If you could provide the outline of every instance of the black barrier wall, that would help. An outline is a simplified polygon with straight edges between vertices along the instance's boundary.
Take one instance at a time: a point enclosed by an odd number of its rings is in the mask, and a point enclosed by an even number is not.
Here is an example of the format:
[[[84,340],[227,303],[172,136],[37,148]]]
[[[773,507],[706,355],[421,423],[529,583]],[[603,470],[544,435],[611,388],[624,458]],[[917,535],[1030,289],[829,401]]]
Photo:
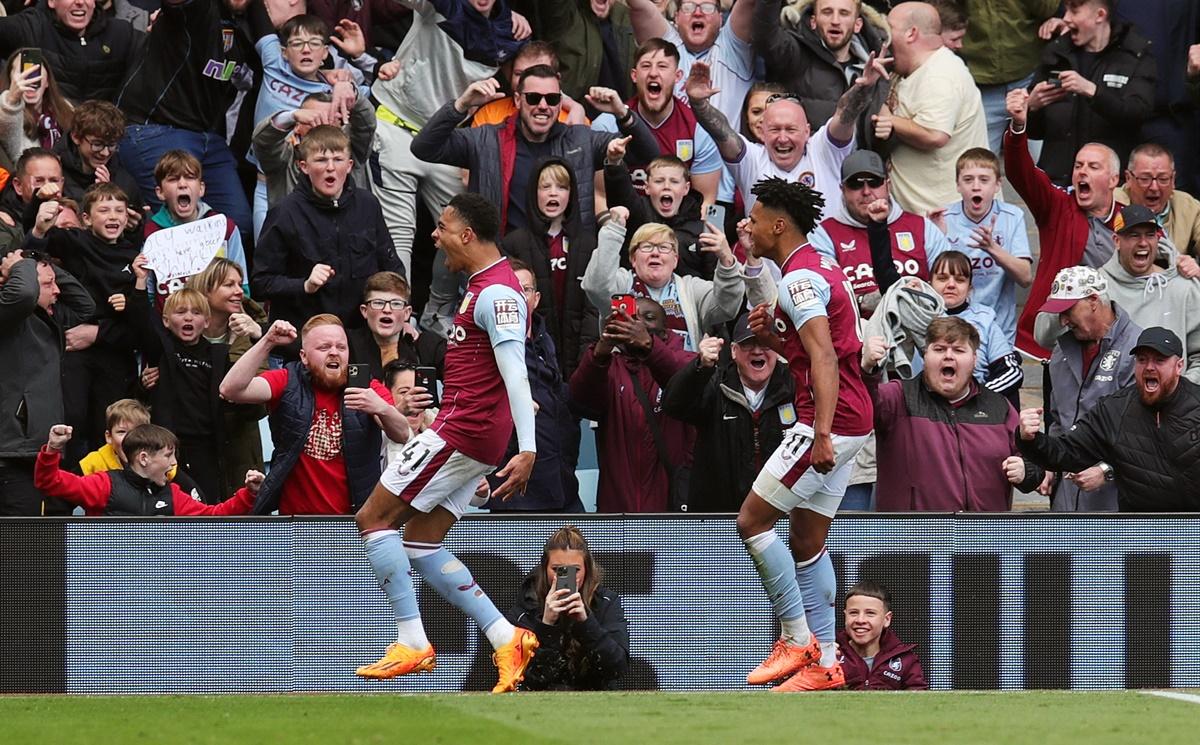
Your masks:
[[[288,518],[200,519],[156,520],[86,519],[0,521],[0,690],[84,693],[367,690],[424,691],[485,690],[495,682],[490,649],[472,624],[432,592],[419,588],[423,617],[439,658],[436,672],[390,682],[369,684],[353,677],[354,667],[377,658],[396,633],[389,609],[375,583],[350,519]],[[934,689],[1182,687],[1200,685],[1200,518],[1188,516],[923,515],[839,517],[830,540],[841,592],[858,579],[876,579],[891,586],[898,635],[917,645]],[[766,655],[776,632],[769,607],[729,516],[577,516],[614,589],[621,595],[630,625],[633,662],[625,687],[675,690],[744,688],[744,675]],[[462,521],[446,542],[503,609],[511,603],[524,574],[536,565],[544,539],[564,518],[477,516]]]

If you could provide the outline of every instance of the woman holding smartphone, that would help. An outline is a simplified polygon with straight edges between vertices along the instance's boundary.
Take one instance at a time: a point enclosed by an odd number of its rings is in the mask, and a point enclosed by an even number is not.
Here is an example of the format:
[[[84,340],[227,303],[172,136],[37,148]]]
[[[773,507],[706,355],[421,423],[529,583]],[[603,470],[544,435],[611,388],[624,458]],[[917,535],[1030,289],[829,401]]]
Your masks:
[[[581,531],[572,525],[555,531],[546,542],[540,563],[525,579],[520,595],[507,616],[513,624],[534,631],[541,644],[525,673],[523,690],[600,690],[613,688],[629,667],[629,627],[618,596],[601,585],[603,572],[595,561]]]
[[[0,145],[14,165],[25,150],[38,146],[51,150],[70,129],[73,107],[61,93],[52,72],[43,62],[40,49],[24,48],[13,52],[6,60],[2,82],[5,89],[0,96]]]

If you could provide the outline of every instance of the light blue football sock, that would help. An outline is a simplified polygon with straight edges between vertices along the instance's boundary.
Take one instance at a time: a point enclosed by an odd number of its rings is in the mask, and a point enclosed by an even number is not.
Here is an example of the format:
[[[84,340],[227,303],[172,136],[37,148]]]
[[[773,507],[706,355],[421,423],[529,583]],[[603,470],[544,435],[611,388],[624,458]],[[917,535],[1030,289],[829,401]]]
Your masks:
[[[803,599],[797,582],[794,563],[789,551],[779,539],[774,529],[743,540],[753,561],[776,614],[781,623],[784,638],[798,644],[807,644],[809,640]]]
[[[488,638],[493,647],[497,648],[511,641],[514,629],[475,581],[467,567],[443,546],[431,551],[410,551],[409,555],[412,565],[421,575],[440,595],[475,621]],[[408,547],[416,547],[410,542]]]
[[[827,550],[823,549],[819,555],[803,563],[795,563],[795,575],[802,597],[808,624],[812,632],[821,644],[834,642],[836,629],[834,604],[837,590],[836,576],[833,565]]]
[[[419,609],[410,572],[410,563],[399,534],[396,530],[381,530],[367,533],[363,537],[365,552],[377,579],[395,614],[398,630],[397,642],[421,650],[429,644],[420,620]]]

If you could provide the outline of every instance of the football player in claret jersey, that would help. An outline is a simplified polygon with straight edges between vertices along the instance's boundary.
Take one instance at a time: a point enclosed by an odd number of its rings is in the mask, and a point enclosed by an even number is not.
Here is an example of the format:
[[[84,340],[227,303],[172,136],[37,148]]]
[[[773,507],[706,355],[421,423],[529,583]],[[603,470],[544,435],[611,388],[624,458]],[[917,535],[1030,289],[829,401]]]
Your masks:
[[[837,579],[825,546],[828,530],[845,491],[854,460],[873,427],[872,403],[860,374],[862,341],[857,306],[851,286],[836,262],[817,253],[805,239],[821,216],[822,196],[804,185],[770,177],[752,187],[757,200],[748,217],[752,255],[776,261],[782,272],[775,309],[760,303],[750,315],[750,325],[760,340],[786,358],[796,382],[795,423],[764,465],[741,508],[736,523],[783,630],[767,660],[746,677],[751,685],[784,681],[773,690],[794,691],[844,687],[845,679],[836,655],[834,603]],[[791,517],[791,552],[780,541],[774,526],[785,514]]]
[[[421,624],[410,568],[415,569],[436,592],[475,620],[494,648],[500,678],[493,692],[514,691],[539,643],[534,633],[511,625],[477,584],[468,569],[442,545],[442,540],[470,503],[482,479],[502,461],[515,423],[519,450],[496,475],[505,479],[492,495],[504,499],[525,489],[535,458],[535,414],[526,371],[524,344],[529,317],[518,279],[496,245],[500,220],[495,207],[480,195],[467,193],[454,197],[440,215],[433,238],[445,252],[449,272],[469,275],[469,282],[448,335],[441,406],[433,425],[411,440],[386,471],[356,518],[368,559],[394,611],[398,630],[397,639],[378,662],[358,668],[357,675],[374,680],[434,669],[436,656]]]

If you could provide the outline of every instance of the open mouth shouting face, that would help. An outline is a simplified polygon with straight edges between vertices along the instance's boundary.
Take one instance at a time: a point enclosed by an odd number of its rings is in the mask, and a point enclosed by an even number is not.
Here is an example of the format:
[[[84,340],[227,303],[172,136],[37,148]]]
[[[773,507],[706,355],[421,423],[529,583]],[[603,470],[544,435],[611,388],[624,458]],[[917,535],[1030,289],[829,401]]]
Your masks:
[[[327,42],[323,37],[313,34],[306,30],[300,29],[290,37],[283,47],[283,55],[287,63],[296,74],[306,78],[315,76],[328,55]]]
[[[312,155],[311,159],[299,161],[300,170],[308,176],[311,181],[314,192],[328,199],[336,199],[340,197],[353,164],[349,154],[344,151],[323,151]]]
[[[1113,190],[1116,186],[1119,161],[1111,150],[1104,146],[1088,145],[1080,149],[1075,160],[1072,173],[1072,182],[1078,207],[1084,211],[1095,212],[1106,210],[1111,206]]]
[[[124,231],[128,223],[127,203],[123,200],[104,198],[92,204],[87,215],[89,225],[94,234],[107,242],[115,242]]]
[[[537,190],[537,208],[547,220],[552,221],[564,216],[570,203],[570,188],[569,183],[563,184],[559,178],[544,169],[540,174]]]
[[[682,202],[690,190],[690,183],[681,168],[670,166],[657,166],[648,174],[646,188],[652,207],[656,213],[665,218],[671,218],[678,214]]]
[[[855,0],[819,0],[813,4],[813,12],[810,23],[811,27],[816,30],[828,49],[836,53],[850,43],[853,39],[853,35],[861,29],[862,21],[857,11]]]
[[[339,390],[345,387],[348,380],[348,342],[343,326],[328,324],[309,329],[302,342],[301,361],[309,370],[315,385],[326,390]]]
[[[411,315],[411,308],[408,303],[408,299],[395,292],[389,291],[371,291],[360,309],[369,329],[377,339],[389,339],[399,334]]]
[[[762,346],[756,339],[752,338],[731,345],[731,356],[737,366],[739,375],[744,385],[755,390],[759,390],[767,383],[774,371],[779,356],[769,348]]]
[[[980,220],[990,209],[1000,187],[998,176],[995,170],[989,167],[971,165],[963,168],[959,174],[957,181],[957,188],[963,199],[964,211],[969,218],[976,221]]]
[[[175,338],[188,345],[192,344],[198,341],[208,326],[208,319],[200,309],[186,305],[172,309],[170,313],[165,314],[163,320],[164,324]]]
[[[175,219],[186,223],[198,216],[199,204],[205,192],[204,182],[195,174],[174,173],[166,176],[156,188],[157,195],[166,205],[168,210]]]
[[[770,159],[774,165],[785,171],[791,171],[802,160],[810,133],[810,126],[802,106],[793,100],[780,99],[768,105],[763,122],[763,141]]]
[[[926,383],[932,391],[951,401],[957,400],[966,392],[975,366],[975,352],[966,338],[954,339],[936,339],[929,342],[924,358],[925,367],[924,374]]]
[[[1134,276],[1144,276],[1149,274],[1153,271],[1158,249],[1158,229],[1156,225],[1144,224],[1135,226],[1116,236],[1118,260],[1124,269]]]
[[[1157,405],[1176,390],[1183,367],[1183,359],[1177,356],[1166,356],[1154,349],[1143,347],[1135,349],[1135,363],[1134,374],[1142,402],[1148,406]]]
[[[645,53],[636,61],[632,76],[637,93],[642,114],[655,114],[665,111],[673,100],[674,86],[682,74],[678,67],[678,58],[670,56],[662,48]]]
[[[716,0],[705,0],[701,1],[685,0],[679,5],[675,18],[676,29],[688,50],[694,53],[702,52],[713,45],[721,29],[722,19],[719,6]]]

